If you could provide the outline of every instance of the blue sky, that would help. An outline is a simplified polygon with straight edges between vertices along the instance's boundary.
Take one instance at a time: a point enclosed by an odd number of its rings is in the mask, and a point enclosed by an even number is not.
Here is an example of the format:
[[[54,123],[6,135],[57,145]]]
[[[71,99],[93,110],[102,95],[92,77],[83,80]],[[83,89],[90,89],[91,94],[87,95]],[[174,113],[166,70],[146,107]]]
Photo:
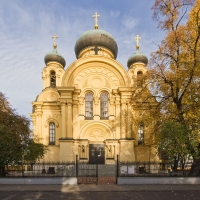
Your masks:
[[[165,34],[157,28],[157,23],[152,18],[153,13],[151,8],[155,0],[0,0],[0,41],[1,45],[0,52],[0,68],[1,72],[0,83],[0,91],[4,93],[13,107],[20,114],[28,117],[32,110],[31,103],[42,90],[42,69],[45,67],[44,58],[47,53],[51,52],[53,43],[52,36],[58,34],[58,52],[66,59],[66,65],[65,70],[76,59],[74,51],[74,46],[77,39],[82,33],[94,27],[94,22],[92,15],[96,12],[100,13],[99,24],[99,28],[105,30],[113,35],[118,45],[118,55],[117,60],[126,68],[128,58],[135,52],[135,44],[134,37],[138,34],[141,36],[140,47],[141,52],[149,57],[151,52],[157,49],[156,43],[158,45]]]

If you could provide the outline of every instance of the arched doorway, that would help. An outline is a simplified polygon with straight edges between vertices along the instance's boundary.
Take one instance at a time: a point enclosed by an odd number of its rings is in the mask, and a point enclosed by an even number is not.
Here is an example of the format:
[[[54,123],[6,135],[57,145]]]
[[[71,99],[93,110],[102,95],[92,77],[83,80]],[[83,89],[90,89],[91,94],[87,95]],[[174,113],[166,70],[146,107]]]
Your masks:
[[[111,131],[109,127],[101,124],[90,124],[82,130],[82,134],[80,135],[80,139],[87,139],[89,143],[88,147],[88,159],[90,164],[105,164],[105,140],[107,139],[111,139]]]

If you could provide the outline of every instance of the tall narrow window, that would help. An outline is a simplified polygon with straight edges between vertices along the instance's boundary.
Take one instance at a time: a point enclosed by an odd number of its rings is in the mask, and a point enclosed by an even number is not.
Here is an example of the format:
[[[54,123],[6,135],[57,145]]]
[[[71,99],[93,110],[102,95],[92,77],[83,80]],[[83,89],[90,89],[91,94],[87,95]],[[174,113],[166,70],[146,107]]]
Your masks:
[[[139,123],[138,130],[138,145],[140,145],[144,144],[144,123]]]
[[[50,86],[52,87],[56,87],[56,75],[55,71],[51,71],[50,74]]]
[[[143,72],[142,71],[138,71],[137,74],[137,86],[140,87],[143,85]]]
[[[93,94],[91,92],[87,92],[89,93],[86,93],[85,100],[85,118],[88,119],[93,119]]]
[[[103,92],[100,97],[100,114],[101,112],[100,117],[102,119],[108,119],[108,94],[105,92]]]
[[[49,144],[51,145],[55,145],[55,123],[51,122],[50,121],[49,128]]]

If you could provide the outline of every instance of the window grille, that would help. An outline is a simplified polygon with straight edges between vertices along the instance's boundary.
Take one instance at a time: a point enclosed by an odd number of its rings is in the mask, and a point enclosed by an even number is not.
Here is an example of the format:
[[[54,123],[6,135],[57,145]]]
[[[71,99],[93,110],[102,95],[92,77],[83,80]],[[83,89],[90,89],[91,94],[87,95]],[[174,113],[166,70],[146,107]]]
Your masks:
[[[93,119],[93,94],[91,92],[87,92],[89,93],[86,93],[85,98],[85,118],[88,119]]]
[[[105,92],[103,92],[100,97],[100,115],[101,119],[108,119],[108,94]]]
[[[137,87],[142,87],[143,83],[143,72],[142,71],[138,71],[137,74]]]
[[[49,125],[49,144],[51,145],[55,145],[55,123],[53,122],[52,121]]]
[[[52,87],[56,87],[56,75],[55,71],[51,71],[50,74],[50,86]]]
[[[140,145],[144,144],[144,124],[142,123],[140,123],[138,127],[138,145]]]

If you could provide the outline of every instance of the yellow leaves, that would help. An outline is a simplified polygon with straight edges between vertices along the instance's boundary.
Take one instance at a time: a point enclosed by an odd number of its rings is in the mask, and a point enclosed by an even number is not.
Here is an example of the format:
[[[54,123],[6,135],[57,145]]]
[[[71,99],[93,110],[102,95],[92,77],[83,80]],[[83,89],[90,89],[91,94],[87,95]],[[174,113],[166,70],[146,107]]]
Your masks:
[[[169,31],[174,30],[175,30],[181,19],[186,15],[188,6],[193,4],[194,0],[156,0],[152,9],[154,12],[153,17],[157,22],[158,20],[158,26],[162,28],[161,29]]]

